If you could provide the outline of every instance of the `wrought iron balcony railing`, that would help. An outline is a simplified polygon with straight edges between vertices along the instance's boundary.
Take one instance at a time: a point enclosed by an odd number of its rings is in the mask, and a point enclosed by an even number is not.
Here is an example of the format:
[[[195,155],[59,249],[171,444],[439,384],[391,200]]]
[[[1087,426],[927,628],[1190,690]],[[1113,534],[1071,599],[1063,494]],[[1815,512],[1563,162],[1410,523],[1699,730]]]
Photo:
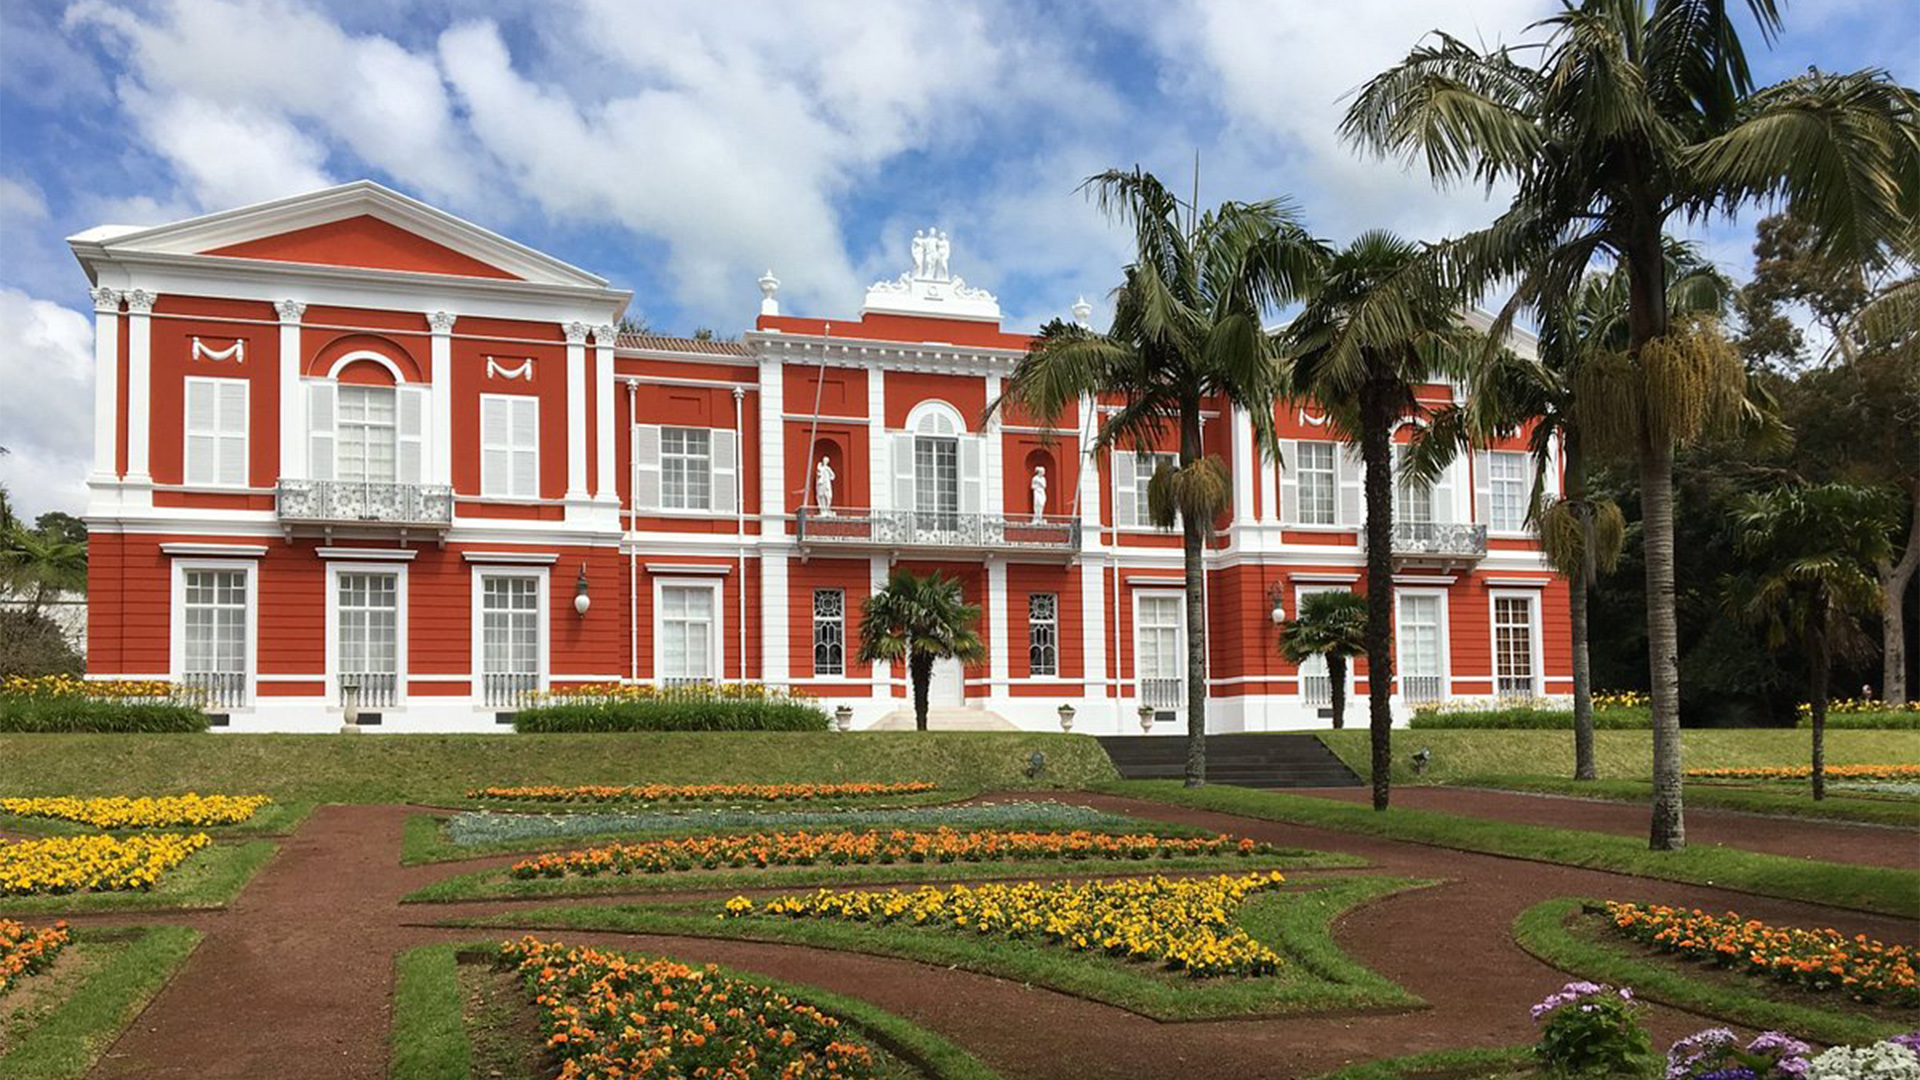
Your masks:
[[[1074,518],[1046,517],[1037,521],[1027,517],[918,511],[856,511],[826,515],[803,508],[798,514],[798,541],[804,546],[965,549],[982,552],[1007,550],[1075,555],[1081,548],[1080,521]]]
[[[1392,538],[1392,554],[1397,557],[1450,560],[1479,560],[1487,553],[1487,527],[1483,524],[1423,522],[1394,522]],[[1362,531],[1361,540],[1364,545],[1366,534]]]
[[[376,523],[412,527],[445,528],[452,524],[453,494],[449,485],[281,479],[276,490],[276,514],[283,523],[307,523],[325,525]]]

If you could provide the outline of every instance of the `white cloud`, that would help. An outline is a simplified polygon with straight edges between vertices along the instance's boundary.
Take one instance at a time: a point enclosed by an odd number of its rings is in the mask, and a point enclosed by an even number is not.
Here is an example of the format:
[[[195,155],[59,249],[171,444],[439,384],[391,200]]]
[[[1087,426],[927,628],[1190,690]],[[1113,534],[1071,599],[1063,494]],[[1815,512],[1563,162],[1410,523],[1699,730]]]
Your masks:
[[[0,442],[10,453],[0,457],[0,484],[4,484],[17,511],[28,519],[48,510],[82,511],[85,501],[84,479],[92,464],[92,322],[86,316],[56,304],[30,297],[16,288],[0,289],[0,386],[32,391],[0,394]]]

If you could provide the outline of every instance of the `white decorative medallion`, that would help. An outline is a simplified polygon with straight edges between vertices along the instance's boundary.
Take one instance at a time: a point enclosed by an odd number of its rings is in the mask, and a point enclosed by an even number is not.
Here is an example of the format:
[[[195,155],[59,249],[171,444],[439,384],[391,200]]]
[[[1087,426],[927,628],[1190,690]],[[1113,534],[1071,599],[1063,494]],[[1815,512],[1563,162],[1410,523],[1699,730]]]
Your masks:
[[[508,380],[519,379],[529,382],[533,379],[534,360],[530,358],[520,358],[519,363],[513,366],[508,366],[513,358],[508,358],[507,363],[492,356],[486,356],[488,378],[496,378]]]
[[[935,228],[916,232],[911,244],[912,269],[892,280],[877,282],[868,289],[863,311],[999,322],[1001,314],[996,298],[985,290],[967,286],[963,279],[950,273],[949,264],[951,245],[949,236]]]

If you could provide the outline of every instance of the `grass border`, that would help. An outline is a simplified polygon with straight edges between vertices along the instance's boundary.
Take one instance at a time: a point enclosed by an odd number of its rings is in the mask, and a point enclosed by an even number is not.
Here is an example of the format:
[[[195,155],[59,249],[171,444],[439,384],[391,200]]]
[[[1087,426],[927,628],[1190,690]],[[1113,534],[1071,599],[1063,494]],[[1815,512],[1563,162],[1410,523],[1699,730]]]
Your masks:
[[[1649,850],[1641,838],[1556,827],[1496,821],[1401,807],[1377,812],[1368,805],[1279,792],[1216,786],[1185,788],[1177,781],[1140,781],[1100,785],[1101,792],[1224,813],[1348,832],[1437,847],[1701,886],[1881,914],[1920,919],[1920,872],[1854,864],[1840,864],[1718,847],[1696,847],[1667,852]]]
[[[1466,1075],[1499,1075],[1495,1070],[1505,1070],[1536,1064],[1533,1049],[1529,1046],[1467,1048],[1425,1052],[1353,1064],[1322,1074],[1313,1080],[1396,1080],[1442,1072],[1450,1077]]]
[[[278,844],[268,840],[250,840],[239,842],[218,842],[191,855],[186,861],[167,872],[153,889],[0,896],[0,916],[86,914],[100,912],[148,912],[221,908],[231,903],[278,851]]]
[[[1336,852],[1290,849],[1268,855],[1231,855],[1141,859],[1019,860],[944,863],[935,861],[837,865],[824,862],[759,870],[745,868],[518,880],[505,877],[505,867],[451,876],[401,897],[402,905],[507,900],[560,900],[670,892],[717,890],[750,891],[847,885],[935,883],[1099,875],[1130,876],[1198,871],[1315,870],[1364,868],[1370,865],[1365,859]]]
[[[456,979],[461,953],[499,953],[497,941],[463,943],[441,943],[412,948],[397,958],[392,1037],[393,1050],[390,1080],[466,1080],[471,1067],[471,1045],[464,1028],[464,1005]],[[920,1024],[859,999],[734,968],[718,967],[722,974],[790,997],[848,1021],[861,1034],[917,1068],[929,1080],[999,1080],[999,1075],[964,1048]],[[630,957],[660,954],[616,950]]]
[[[1696,781],[1684,783],[1683,802],[1690,809],[1722,810],[1822,823],[1860,824],[1920,830],[1920,800],[1869,798],[1831,794],[1817,802],[1805,793]],[[1605,802],[1650,803],[1652,783],[1646,781],[1620,780],[1578,781],[1555,777],[1488,775],[1450,779],[1438,786],[1561,796]]]
[[[15,1080],[71,1080],[85,1075],[123,1031],[171,979],[203,937],[201,932],[185,925],[105,928],[86,927],[73,930],[75,942],[108,940],[131,931],[138,932],[126,948],[76,986],[73,992],[0,1058],[0,1074]]]
[[[439,925],[553,932],[648,933],[797,945],[892,958],[964,970],[1046,988],[1163,1021],[1270,1017],[1337,1012],[1402,1010],[1423,1007],[1426,1002],[1348,956],[1332,938],[1332,924],[1356,909],[1391,895],[1436,885],[1439,881],[1370,875],[1306,880],[1314,889],[1288,894],[1315,902],[1279,906],[1272,926],[1257,934],[1316,979],[1311,985],[1281,984],[1250,1002],[1241,1000],[1255,983],[1162,976],[1157,968],[1026,942],[950,934],[914,927],[884,927],[824,920],[718,920],[718,901],[699,914],[686,913],[683,905],[603,905],[544,908],[448,922]]]
[[[1594,981],[1632,987],[1640,997],[1758,1030],[1777,1029],[1829,1045],[1872,1042],[1908,1030],[1910,1025],[1876,1020],[1789,1002],[1773,1001],[1736,986],[1723,986],[1675,972],[1668,966],[1636,955],[1629,949],[1581,939],[1566,928],[1566,918],[1598,902],[1578,897],[1562,897],[1539,903],[1521,912],[1512,923],[1512,938],[1523,951],[1564,972]]]

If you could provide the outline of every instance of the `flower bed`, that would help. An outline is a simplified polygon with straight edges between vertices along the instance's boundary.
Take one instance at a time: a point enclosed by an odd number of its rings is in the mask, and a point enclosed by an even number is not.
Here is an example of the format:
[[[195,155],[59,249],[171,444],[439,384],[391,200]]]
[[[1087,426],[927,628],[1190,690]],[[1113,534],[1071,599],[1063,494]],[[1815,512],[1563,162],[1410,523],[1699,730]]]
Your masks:
[[[1718,915],[1657,905],[1609,903],[1606,910],[1616,931],[1632,939],[1671,952],[1822,991],[1839,991],[1863,1000],[1903,1007],[1920,1006],[1920,994],[1911,951],[1901,946],[1887,944],[1858,935],[1851,938],[1831,929],[1776,927],[1730,913]]]
[[[1806,780],[1811,778],[1811,766],[1768,766],[1688,769],[1684,772],[1686,777],[1696,779]],[[1892,781],[1920,779],[1920,765],[1904,764],[1855,764],[1851,765],[1826,765],[1823,771],[1826,777],[1832,780],[1847,780]]]
[[[162,680],[82,680],[66,674],[34,677],[12,676],[0,681],[0,733],[133,732],[152,733],[205,731],[210,721],[200,707],[200,698],[190,690]]]
[[[672,785],[668,784],[490,787],[467,791],[469,799],[570,803],[655,802],[707,802],[733,800],[748,802],[806,801],[826,799],[918,794],[936,790],[937,784],[925,782],[872,783],[854,782],[846,783],[716,784],[692,785]]]
[[[1097,952],[1134,961],[1154,961],[1195,978],[1268,975],[1278,969],[1282,958],[1232,923],[1232,914],[1249,895],[1279,887],[1285,879],[1279,872],[1194,878],[1152,878],[1048,884],[1031,882],[907,890],[819,892],[770,900],[758,905],[743,895],[727,901],[722,918],[771,917],[837,919],[883,925],[896,923],[1036,939],[1078,951]]]
[[[0,919],[0,996],[4,995],[19,980],[45,969],[70,942],[71,936],[65,921],[36,929],[14,920]]]
[[[944,827],[930,832],[829,830],[716,835],[619,844],[561,853],[547,853],[514,864],[509,873],[516,879],[655,873],[727,866],[762,868],[793,865],[951,862],[1171,858],[1183,856],[1255,855],[1272,852],[1271,846],[1227,837],[1166,837],[1085,832],[959,831]]]
[[[0,798],[0,811],[15,815],[52,818],[77,822],[102,828],[203,827],[243,823],[272,800],[266,796],[203,796],[190,793],[184,796],[75,798],[69,797],[33,798]]]
[[[530,733],[641,731],[826,731],[830,725],[829,714],[812,699],[757,684],[700,684],[664,687],[641,684],[603,683],[533,695],[528,705],[515,713],[515,730]]]
[[[840,1021],[808,1005],[754,984],[666,960],[632,961],[620,955],[530,938],[502,944],[502,962],[515,968],[538,1004],[547,1048],[563,1060],[561,1077],[725,1077],[743,1080],[806,1078],[857,1080],[877,1075],[873,1049],[843,1030]]]
[[[616,812],[577,811],[548,813],[468,811],[453,815],[448,821],[448,839],[458,848],[519,841],[665,829],[786,828],[820,827],[862,828],[946,825],[971,828],[1038,824],[1066,828],[1125,825],[1131,820],[1125,816],[1059,802],[1012,801],[960,806],[886,807],[778,811],[701,809]]]
[[[1829,701],[1825,723],[1828,729],[1920,729],[1920,700],[1898,705],[1871,699]],[[1812,722],[1811,703],[1801,703],[1797,709],[1797,726],[1810,729]]]
[[[0,844],[0,895],[62,894],[85,891],[147,890],[153,887],[162,875],[213,841],[205,833],[138,834],[123,838],[106,835],[53,837]]]
[[[1538,730],[1571,729],[1573,725],[1572,700],[1570,696],[1515,698],[1456,698],[1441,702],[1415,706],[1409,727],[1420,729],[1519,729]],[[1648,699],[1644,694],[1628,691],[1593,694],[1594,724],[1597,729],[1645,729],[1651,726]]]

